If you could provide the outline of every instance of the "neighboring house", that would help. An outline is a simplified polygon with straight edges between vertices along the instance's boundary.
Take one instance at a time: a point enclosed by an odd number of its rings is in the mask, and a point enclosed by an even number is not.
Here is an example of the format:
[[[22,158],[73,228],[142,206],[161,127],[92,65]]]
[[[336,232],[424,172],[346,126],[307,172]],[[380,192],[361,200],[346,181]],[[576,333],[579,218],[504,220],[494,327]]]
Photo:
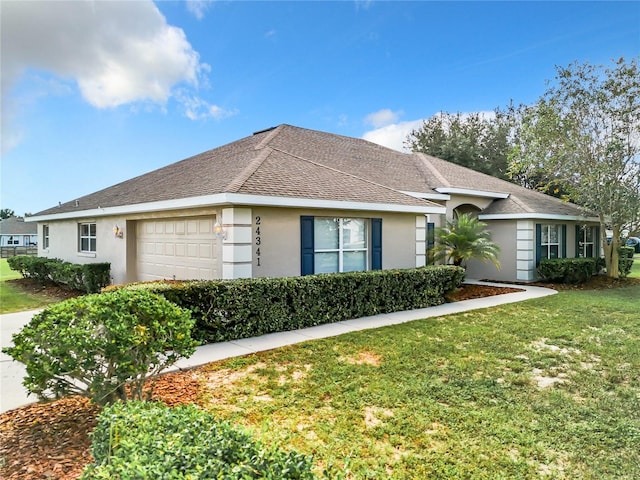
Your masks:
[[[402,153],[362,140],[285,125],[281,125],[38,213],[27,220],[38,222],[39,255],[60,258],[72,262],[111,262],[114,283],[158,279],[200,279],[304,275],[314,273],[374,269],[406,268],[425,265],[432,242],[434,228],[461,212],[474,212],[487,223],[501,249],[501,271],[490,264],[472,261],[468,267],[468,277],[510,281],[534,281],[536,264],[544,257],[596,256],[599,252],[597,218],[584,218],[575,205],[427,155]]]
[[[0,247],[22,247],[35,246],[38,240],[37,225],[33,223],[26,223],[22,217],[11,217],[0,220]]]

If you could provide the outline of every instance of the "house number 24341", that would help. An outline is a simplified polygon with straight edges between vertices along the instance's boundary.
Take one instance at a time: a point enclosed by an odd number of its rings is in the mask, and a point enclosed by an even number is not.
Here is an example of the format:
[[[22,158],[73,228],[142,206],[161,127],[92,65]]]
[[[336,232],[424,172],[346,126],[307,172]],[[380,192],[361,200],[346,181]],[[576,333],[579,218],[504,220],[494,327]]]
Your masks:
[[[262,242],[261,233],[261,216],[255,216],[255,230],[254,241],[256,248],[255,252],[257,264],[257,268],[261,266],[261,246]]]

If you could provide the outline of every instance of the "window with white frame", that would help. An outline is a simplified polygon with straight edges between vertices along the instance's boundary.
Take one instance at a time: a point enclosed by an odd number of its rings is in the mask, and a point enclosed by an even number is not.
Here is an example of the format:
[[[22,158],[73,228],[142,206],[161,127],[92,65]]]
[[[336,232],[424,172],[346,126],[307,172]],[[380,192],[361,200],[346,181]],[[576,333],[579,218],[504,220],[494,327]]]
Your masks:
[[[583,225],[579,227],[577,234],[578,246],[577,256],[583,258],[591,258],[595,256],[595,247],[597,240],[596,231],[596,227]]]
[[[47,224],[43,225],[42,236],[42,245],[44,249],[48,249],[50,244],[49,230],[49,226],[50,225]]]
[[[360,218],[338,218],[316,217],[314,221],[314,253],[315,273],[324,273],[358,271],[368,270],[368,243],[367,220]]]
[[[561,226],[557,224],[543,224],[541,227],[540,252],[540,258],[547,258],[551,259],[560,257],[561,251],[560,244],[561,246]]]
[[[96,252],[96,223],[80,223],[79,226],[79,252]]]

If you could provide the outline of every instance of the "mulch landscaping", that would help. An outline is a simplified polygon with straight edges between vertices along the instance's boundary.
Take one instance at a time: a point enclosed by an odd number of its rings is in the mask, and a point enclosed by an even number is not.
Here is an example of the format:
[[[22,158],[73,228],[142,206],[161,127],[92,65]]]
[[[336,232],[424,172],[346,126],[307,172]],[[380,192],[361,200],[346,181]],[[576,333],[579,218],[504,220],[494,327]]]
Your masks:
[[[92,461],[90,432],[94,429],[99,408],[84,398],[76,396],[50,402],[32,404],[0,414],[0,478],[8,480],[70,480],[78,478],[84,466]],[[167,374],[157,378],[153,398],[170,406],[181,404],[197,403],[199,392],[197,369]],[[517,288],[495,287],[465,284],[447,297],[449,302],[522,291]],[[613,280],[606,277],[596,277],[589,283],[578,286],[539,284],[543,286],[560,290],[575,289],[605,289],[640,283],[640,279]],[[76,296],[80,293],[51,285],[44,287],[25,279],[13,280],[27,290],[37,291],[63,299]]]

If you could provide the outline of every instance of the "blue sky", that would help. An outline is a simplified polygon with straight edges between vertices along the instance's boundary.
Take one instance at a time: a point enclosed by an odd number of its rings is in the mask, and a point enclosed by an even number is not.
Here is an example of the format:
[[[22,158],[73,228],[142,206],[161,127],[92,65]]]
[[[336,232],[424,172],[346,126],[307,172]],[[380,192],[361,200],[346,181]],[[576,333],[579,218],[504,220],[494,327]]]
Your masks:
[[[614,58],[640,56],[640,2],[463,2],[287,1],[94,2],[90,1],[18,2],[4,0],[0,3],[2,27],[2,152],[0,205],[21,214],[36,212],[114,184],[281,123],[369,139],[399,150],[407,133],[438,112],[487,112],[510,103],[532,103],[545,91],[545,81],[554,78],[556,64],[564,67],[574,61],[607,64]]]

